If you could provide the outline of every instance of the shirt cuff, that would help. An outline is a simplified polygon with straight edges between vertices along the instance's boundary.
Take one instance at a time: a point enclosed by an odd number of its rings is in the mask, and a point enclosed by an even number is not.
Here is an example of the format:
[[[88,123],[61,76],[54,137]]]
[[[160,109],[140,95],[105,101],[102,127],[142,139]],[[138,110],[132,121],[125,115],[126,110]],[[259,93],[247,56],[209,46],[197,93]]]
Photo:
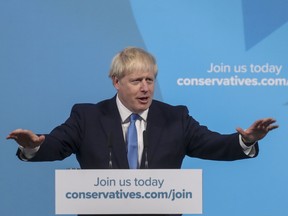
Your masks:
[[[22,154],[20,154],[20,158],[25,161],[26,161],[34,157],[40,148],[40,146],[33,148],[24,148],[24,147],[19,145],[19,147],[18,147],[20,150]]]
[[[250,157],[254,157],[256,154],[256,150],[255,146],[256,142],[252,145],[248,146],[244,144],[246,143],[243,142],[241,134],[239,134],[239,141],[241,148],[242,146],[243,151],[246,155]]]

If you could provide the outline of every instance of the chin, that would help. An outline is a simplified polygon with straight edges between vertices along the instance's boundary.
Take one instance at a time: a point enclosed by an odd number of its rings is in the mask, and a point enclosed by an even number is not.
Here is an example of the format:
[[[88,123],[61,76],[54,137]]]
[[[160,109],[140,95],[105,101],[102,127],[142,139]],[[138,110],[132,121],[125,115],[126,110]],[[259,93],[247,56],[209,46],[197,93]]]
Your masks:
[[[140,106],[142,107],[138,107],[134,109],[135,112],[140,113],[144,111],[150,107],[148,106]]]

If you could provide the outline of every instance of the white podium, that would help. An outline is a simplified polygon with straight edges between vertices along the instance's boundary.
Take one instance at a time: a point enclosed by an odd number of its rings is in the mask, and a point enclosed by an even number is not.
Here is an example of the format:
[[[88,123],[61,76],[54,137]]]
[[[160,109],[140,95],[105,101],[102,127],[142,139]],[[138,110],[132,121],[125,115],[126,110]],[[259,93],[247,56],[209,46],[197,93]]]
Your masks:
[[[55,190],[56,214],[202,214],[202,170],[171,169],[135,170],[123,170],[119,169],[101,170],[55,170]]]

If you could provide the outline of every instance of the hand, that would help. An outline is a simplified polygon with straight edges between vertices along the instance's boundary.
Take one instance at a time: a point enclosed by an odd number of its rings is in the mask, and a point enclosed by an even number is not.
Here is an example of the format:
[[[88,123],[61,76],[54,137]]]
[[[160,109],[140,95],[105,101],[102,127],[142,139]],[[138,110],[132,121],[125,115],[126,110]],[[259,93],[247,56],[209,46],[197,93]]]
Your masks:
[[[275,120],[271,118],[264,118],[266,119],[261,119],[254,122],[248,129],[244,130],[241,128],[236,128],[236,129],[239,134],[241,134],[243,142],[246,144],[246,143],[250,144],[254,143],[263,138],[268,134],[268,132],[277,128],[278,128],[278,125],[275,125],[276,120]]]
[[[43,135],[39,136],[35,134],[32,131],[28,130],[18,129],[13,131],[7,136],[6,140],[7,139],[14,139],[17,143],[25,148],[34,148],[39,146],[44,142],[45,138],[45,136]]]

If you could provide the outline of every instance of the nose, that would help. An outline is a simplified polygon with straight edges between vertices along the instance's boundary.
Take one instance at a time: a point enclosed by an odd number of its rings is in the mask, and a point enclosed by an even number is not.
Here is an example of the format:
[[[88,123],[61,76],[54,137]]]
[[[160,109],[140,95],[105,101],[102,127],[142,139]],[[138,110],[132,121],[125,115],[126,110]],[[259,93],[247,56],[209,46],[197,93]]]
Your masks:
[[[148,90],[148,84],[146,80],[143,80],[141,83],[141,91],[147,92]]]

